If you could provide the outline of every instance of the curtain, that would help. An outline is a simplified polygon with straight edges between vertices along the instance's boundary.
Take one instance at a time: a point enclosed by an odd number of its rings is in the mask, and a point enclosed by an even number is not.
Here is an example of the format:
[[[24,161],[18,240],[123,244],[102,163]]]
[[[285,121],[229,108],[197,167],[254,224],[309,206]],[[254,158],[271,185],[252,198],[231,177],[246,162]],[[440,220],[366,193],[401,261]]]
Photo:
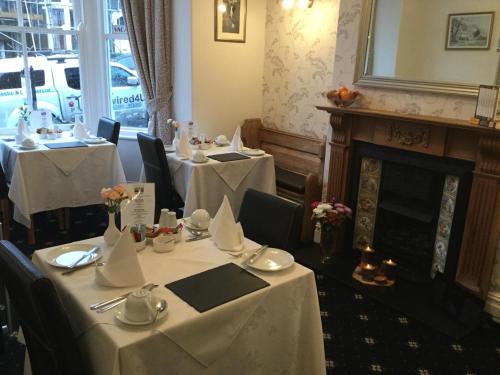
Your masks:
[[[121,0],[124,17],[128,32],[132,54],[136,64],[136,68],[144,95],[149,116],[148,133],[161,139],[164,144],[171,144],[174,137],[174,129],[167,123],[167,119],[172,118],[172,108],[171,101],[172,97],[171,56],[171,0]]]

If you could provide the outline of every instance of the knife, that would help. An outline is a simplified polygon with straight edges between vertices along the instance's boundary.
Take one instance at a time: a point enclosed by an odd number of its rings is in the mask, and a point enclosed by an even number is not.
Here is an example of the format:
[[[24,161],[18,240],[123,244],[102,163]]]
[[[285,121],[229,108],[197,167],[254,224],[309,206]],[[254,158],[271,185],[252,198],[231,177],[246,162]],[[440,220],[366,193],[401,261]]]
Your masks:
[[[115,302],[112,303],[96,309],[94,310],[98,313],[103,313],[110,310],[119,305],[127,300],[126,296],[125,298],[120,299]],[[145,288],[144,286],[142,289],[148,289],[146,290],[151,291],[154,289],[158,287],[158,285],[157,284],[153,284]]]
[[[105,306],[127,298],[134,291],[131,291],[109,300],[102,302],[96,303],[90,306],[91,311],[92,310],[96,310]],[[157,284],[152,283],[148,283],[141,287],[141,289],[147,289]]]
[[[100,247],[99,246],[95,246],[90,250],[85,253],[78,259],[68,267],[68,269],[72,269],[76,267],[78,263],[79,263],[86,258],[92,255],[100,249]]]
[[[262,247],[258,249],[250,256],[242,262],[243,265],[252,264],[256,262],[265,252],[268,247],[268,245],[263,245]]]
[[[189,242],[196,241],[204,239],[209,238],[212,236],[208,234],[209,235],[205,235],[196,237],[192,237],[185,240],[185,242]]]

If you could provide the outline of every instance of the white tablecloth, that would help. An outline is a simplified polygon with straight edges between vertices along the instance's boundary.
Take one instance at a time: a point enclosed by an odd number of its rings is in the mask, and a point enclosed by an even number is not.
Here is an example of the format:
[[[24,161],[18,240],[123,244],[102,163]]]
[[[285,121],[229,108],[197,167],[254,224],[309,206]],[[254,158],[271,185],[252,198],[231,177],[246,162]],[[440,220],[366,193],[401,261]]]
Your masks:
[[[75,207],[102,203],[100,192],[101,188],[115,185],[126,181],[123,169],[116,146],[110,142],[79,148],[53,149],[46,148],[43,143],[71,142],[77,140],[68,137],[55,140],[40,140],[41,145],[37,149],[31,150],[22,150],[13,142],[6,142],[0,139],[0,156],[7,180],[10,181],[9,198],[14,204],[14,219],[27,227],[31,227],[30,214],[66,207]]]
[[[221,162],[210,159],[207,163],[198,164],[188,160],[182,160],[173,153],[167,153],[167,159],[171,175],[176,189],[185,202],[184,211],[184,216],[188,218],[195,209],[202,208],[207,210],[212,217],[215,215],[225,195],[227,195],[236,218],[237,218],[244,194],[247,189],[251,188],[271,194],[276,194],[274,159],[269,154],[244,160]],[[207,155],[230,153],[229,147],[215,147],[211,149],[202,151]]]
[[[288,270],[274,273],[253,272],[268,282],[270,286],[205,312],[201,314],[163,286],[167,283],[204,271],[229,262],[240,263],[240,259],[219,251],[209,239],[199,241],[178,243],[173,252],[164,254],[155,253],[149,246],[138,255],[147,282],[153,282],[161,286],[154,291],[159,296],[167,300],[169,308],[167,316],[152,326],[136,327],[125,326],[114,318],[116,309],[99,315],[88,308],[93,303],[108,299],[130,290],[100,287],[95,284],[93,267],[80,270],[68,276],[61,275],[61,271],[49,265],[44,261],[51,249],[40,250],[34,253],[33,262],[52,279],[70,316],[82,350],[88,373],[97,375],[186,374],[211,374],[266,375],[270,374],[305,375],[325,374],[325,362],[320,313],[313,271],[296,264]],[[100,237],[81,242],[104,245]],[[246,239],[246,247],[251,249],[259,246]]]

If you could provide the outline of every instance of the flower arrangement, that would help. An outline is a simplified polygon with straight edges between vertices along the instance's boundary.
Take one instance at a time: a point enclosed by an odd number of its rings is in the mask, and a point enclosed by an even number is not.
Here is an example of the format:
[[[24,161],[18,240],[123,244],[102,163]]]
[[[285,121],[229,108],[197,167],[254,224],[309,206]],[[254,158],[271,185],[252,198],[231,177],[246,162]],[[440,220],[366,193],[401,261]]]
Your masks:
[[[162,234],[166,235],[171,234],[176,234],[180,233],[183,229],[183,225],[184,224],[180,223],[175,228],[163,227],[159,228],[158,233],[158,234],[162,235]]]
[[[312,207],[313,211],[312,219],[319,221],[322,225],[322,226],[326,224],[332,227],[338,227],[347,219],[351,218],[352,214],[352,210],[347,206],[341,203],[336,201],[334,197],[331,203],[327,202],[322,202],[316,201],[312,203]]]
[[[108,213],[118,213],[120,210],[120,205],[123,200],[132,200],[132,194],[126,191],[123,185],[117,185],[112,188],[103,188],[100,193],[102,198],[103,199]]]
[[[18,109],[19,119],[23,119],[26,122],[28,122],[30,115],[31,111],[29,111],[28,106],[25,104],[20,106],[19,107]]]

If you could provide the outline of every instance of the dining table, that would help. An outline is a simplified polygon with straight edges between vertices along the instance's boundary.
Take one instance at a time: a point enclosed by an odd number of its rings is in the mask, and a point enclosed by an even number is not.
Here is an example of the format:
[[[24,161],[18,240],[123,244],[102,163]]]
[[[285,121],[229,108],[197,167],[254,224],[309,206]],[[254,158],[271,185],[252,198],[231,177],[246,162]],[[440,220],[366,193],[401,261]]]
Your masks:
[[[173,149],[167,150],[167,160],[174,187],[184,201],[184,217],[189,217],[194,210],[201,208],[207,210],[211,217],[215,215],[225,196],[227,196],[231,205],[234,216],[238,217],[239,210],[246,190],[250,188],[271,194],[276,194],[276,184],[274,160],[273,156],[264,152],[258,156],[242,155],[247,157],[241,160],[220,161],[209,158],[213,156],[219,156],[232,153],[242,153],[232,151],[230,146],[212,146],[205,150],[201,150],[209,160],[200,163],[178,156]]]
[[[96,265],[88,265],[68,275],[63,275],[64,269],[48,264],[57,247],[34,251],[32,262],[52,280],[70,319],[88,374],[102,375],[183,374],[226,374],[253,375],[282,374],[311,375],[326,374],[322,327],[314,273],[310,269],[292,262],[290,267],[275,272],[255,270],[243,264],[245,258],[219,250],[210,238],[186,242],[187,234],[184,230],[181,240],[170,253],[157,253],[150,244],[137,255],[146,282],[159,285],[153,292],[157,298],[165,299],[168,305],[165,316],[153,323],[141,326],[128,325],[118,319],[117,308],[99,314],[88,307],[97,302],[104,301],[135,289],[98,286],[95,281]],[[197,310],[164,285],[231,263],[247,270],[270,285],[202,312]],[[101,236],[74,243],[101,246],[104,254],[100,261],[105,263],[110,251]],[[245,237],[244,251],[253,251],[261,246]]]
[[[116,145],[105,140],[100,143],[88,143],[75,139],[68,133],[63,133],[62,137],[54,139],[42,139],[37,135],[32,136],[38,147],[28,149],[16,143],[13,137],[9,138],[5,137],[0,138],[0,154],[1,162],[7,180],[10,185],[8,195],[14,206],[13,219],[28,228],[32,228],[31,215],[36,213],[68,207],[76,207],[103,203],[99,193],[101,188],[127,182]],[[51,148],[47,147],[55,144],[69,146],[64,148]]]

